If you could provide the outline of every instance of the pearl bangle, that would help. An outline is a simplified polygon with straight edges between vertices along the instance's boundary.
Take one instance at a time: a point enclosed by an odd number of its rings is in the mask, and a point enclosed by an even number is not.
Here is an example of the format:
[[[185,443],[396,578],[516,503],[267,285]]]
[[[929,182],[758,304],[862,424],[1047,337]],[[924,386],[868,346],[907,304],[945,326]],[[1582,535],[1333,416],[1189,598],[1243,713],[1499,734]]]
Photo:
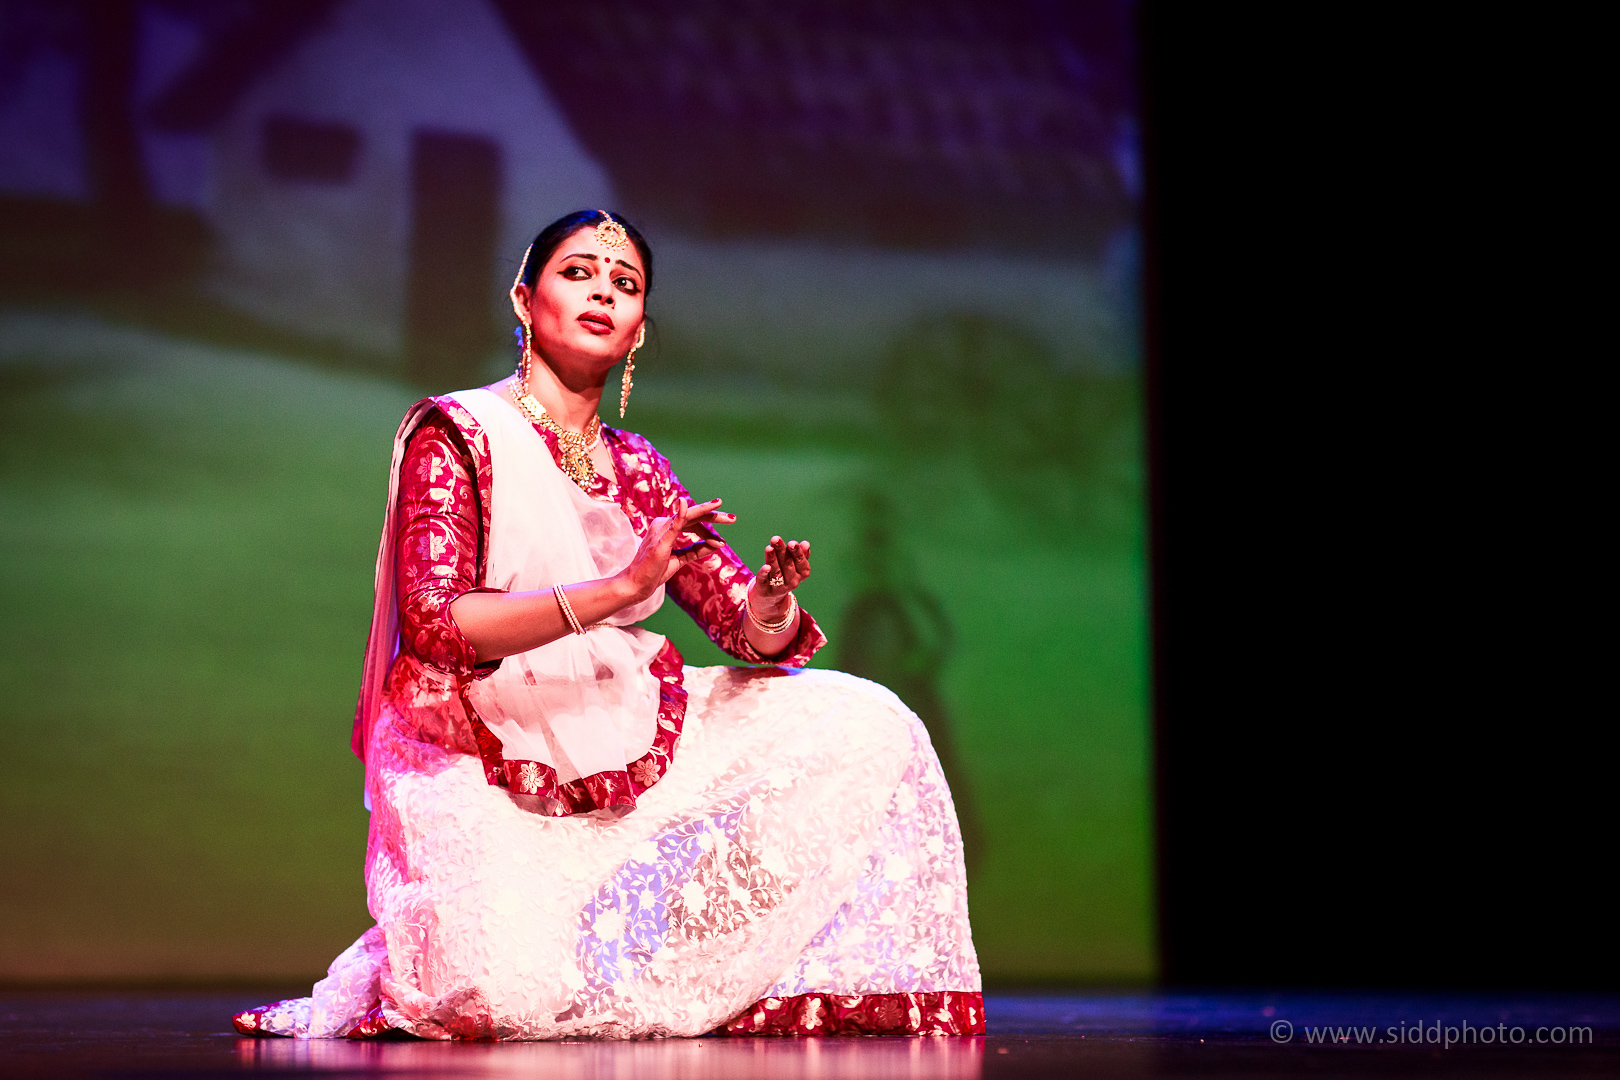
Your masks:
[[[571,604],[566,595],[562,584],[558,584],[553,587],[554,596],[560,609],[573,633],[582,635],[586,632],[573,610]]]
[[[785,632],[791,627],[798,614],[798,606],[794,593],[788,593],[789,604],[786,614],[776,622],[768,623],[761,621],[745,597],[744,603],[747,610],[749,619],[758,630],[767,635],[773,635]]]

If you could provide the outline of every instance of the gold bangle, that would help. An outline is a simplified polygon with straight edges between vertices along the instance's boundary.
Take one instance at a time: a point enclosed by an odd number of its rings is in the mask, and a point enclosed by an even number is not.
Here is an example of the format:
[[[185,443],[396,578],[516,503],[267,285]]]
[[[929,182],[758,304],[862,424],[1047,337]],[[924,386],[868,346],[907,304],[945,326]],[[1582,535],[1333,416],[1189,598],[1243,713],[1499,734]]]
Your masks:
[[[785,615],[775,623],[766,623],[761,621],[745,597],[744,603],[750,620],[756,628],[765,634],[772,635],[785,632],[791,627],[798,613],[798,607],[795,595],[790,592],[788,609]]]
[[[583,635],[585,630],[573,610],[571,604],[567,598],[562,583],[553,586],[554,597],[573,633]]]

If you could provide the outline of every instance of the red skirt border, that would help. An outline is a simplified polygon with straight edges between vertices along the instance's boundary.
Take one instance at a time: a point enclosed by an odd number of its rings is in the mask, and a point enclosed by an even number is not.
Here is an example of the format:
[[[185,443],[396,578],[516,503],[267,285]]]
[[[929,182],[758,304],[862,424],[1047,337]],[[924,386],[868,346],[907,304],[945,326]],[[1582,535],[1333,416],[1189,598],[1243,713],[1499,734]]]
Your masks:
[[[730,1036],[879,1036],[984,1035],[985,1029],[982,993],[946,991],[865,995],[804,994],[791,997],[762,999],[715,1032]],[[351,1039],[375,1039],[395,1031],[385,1018],[379,1002],[344,1037]],[[240,1012],[232,1017],[233,1026],[243,1035],[268,1035],[260,1026],[260,1017],[284,1003],[280,1002]],[[470,1035],[480,1041],[488,1036]]]
[[[945,991],[850,996],[816,993],[762,1000],[719,1029],[726,1034],[741,1036],[875,1036],[984,1035],[985,1029],[982,993]]]

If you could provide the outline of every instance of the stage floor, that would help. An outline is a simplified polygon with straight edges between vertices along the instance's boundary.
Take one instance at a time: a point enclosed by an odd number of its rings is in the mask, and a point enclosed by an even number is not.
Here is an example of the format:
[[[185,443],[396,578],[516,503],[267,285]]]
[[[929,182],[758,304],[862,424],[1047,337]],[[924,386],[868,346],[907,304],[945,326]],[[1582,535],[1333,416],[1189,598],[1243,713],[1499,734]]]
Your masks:
[[[1186,993],[1102,993],[1058,996],[986,995],[989,1034],[981,1038],[863,1039],[676,1039],[632,1043],[450,1044],[413,1041],[313,1042],[238,1037],[227,1022],[232,1011],[266,1000],[259,994],[0,992],[0,1077],[226,1077],[246,1073],[369,1076],[523,1077],[550,1080],[660,1080],[670,1078],[805,1080],[816,1078],[1172,1077],[1620,1076],[1620,996]]]

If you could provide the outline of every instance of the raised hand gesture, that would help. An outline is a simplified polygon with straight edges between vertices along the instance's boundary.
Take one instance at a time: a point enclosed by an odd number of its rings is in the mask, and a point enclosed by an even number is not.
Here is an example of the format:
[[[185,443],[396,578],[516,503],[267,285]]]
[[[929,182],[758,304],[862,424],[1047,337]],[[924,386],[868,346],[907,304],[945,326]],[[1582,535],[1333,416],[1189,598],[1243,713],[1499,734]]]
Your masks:
[[[648,597],[689,561],[702,557],[723,544],[720,538],[707,526],[711,524],[730,524],[736,521],[735,515],[717,510],[723,500],[716,499],[703,503],[686,505],[673,516],[654,518],[636,554],[620,576],[630,585],[636,602]]]
[[[764,562],[757,573],[754,596],[758,598],[761,608],[774,608],[786,604],[786,597],[811,575],[809,541],[785,541],[779,536],[774,536],[764,549]]]

